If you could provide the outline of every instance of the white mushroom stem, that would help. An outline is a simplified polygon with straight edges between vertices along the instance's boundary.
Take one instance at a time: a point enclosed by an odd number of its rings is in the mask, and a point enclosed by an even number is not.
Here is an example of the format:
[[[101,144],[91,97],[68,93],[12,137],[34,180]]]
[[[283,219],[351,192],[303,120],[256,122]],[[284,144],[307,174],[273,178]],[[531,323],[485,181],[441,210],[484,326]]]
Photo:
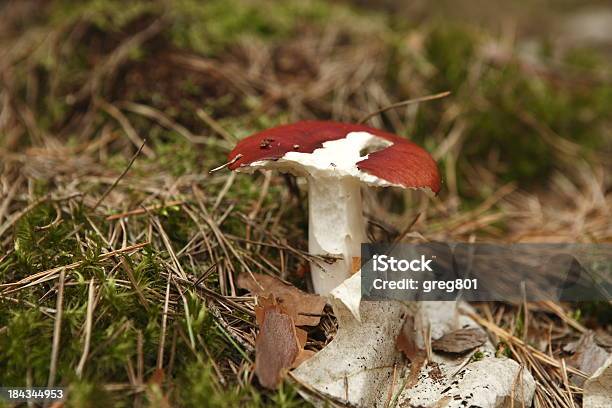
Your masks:
[[[314,288],[317,293],[326,295],[351,275],[354,258],[360,257],[361,244],[366,242],[364,219],[362,211],[360,181],[351,177],[327,177],[315,179],[309,178],[309,252],[313,255],[320,255],[341,258],[330,264],[319,260],[311,262],[311,272]]]

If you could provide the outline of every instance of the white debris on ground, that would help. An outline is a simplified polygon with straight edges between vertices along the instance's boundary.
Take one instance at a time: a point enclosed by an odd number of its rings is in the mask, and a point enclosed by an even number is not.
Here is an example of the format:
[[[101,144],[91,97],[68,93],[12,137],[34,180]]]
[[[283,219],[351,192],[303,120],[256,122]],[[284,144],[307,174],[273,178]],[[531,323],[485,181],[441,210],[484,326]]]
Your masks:
[[[402,326],[405,307],[397,302],[362,302],[360,308],[361,322],[357,321],[350,310],[342,302],[332,300],[335,314],[338,320],[339,329],[334,339],[324,348],[293,371],[294,376],[300,381],[328,396],[362,407],[381,406],[380,401],[384,400],[384,396],[392,380],[394,363],[401,360],[395,349],[395,340]],[[309,398],[307,394],[303,396]]]
[[[612,355],[610,355],[604,365],[597,369],[593,375],[584,383],[583,408],[608,408],[612,406]]]
[[[334,339],[323,349],[292,372],[296,379],[329,398],[356,407],[385,407],[393,400],[401,406],[437,407],[463,407],[473,405],[483,408],[504,407],[514,399],[515,406],[530,406],[535,389],[535,381],[529,372],[521,369],[520,365],[512,359],[494,357],[494,348],[489,341],[475,350],[482,352],[480,361],[471,361],[472,353],[457,355],[432,353],[431,362],[422,368],[414,385],[403,389],[406,384],[409,372],[405,358],[396,348],[395,343],[403,325],[405,315],[420,313],[423,321],[428,321],[430,336],[434,339],[459,328],[480,327],[469,317],[457,313],[456,302],[411,302],[403,303],[395,301],[373,302],[366,301],[360,302],[360,277],[358,272],[333,292],[330,299],[338,322],[338,331]],[[315,405],[324,406],[325,401],[313,400],[311,395],[304,393],[304,397],[311,400]],[[415,339],[420,347],[425,345],[422,337]],[[461,304],[461,308],[470,308],[465,304]]]
[[[535,381],[529,372],[522,370],[520,366],[516,361],[506,358],[485,357],[485,359],[468,364],[451,375],[443,370],[443,364],[428,366],[421,371],[418,383],[414,386],[402,391],[398,399],[398,405],[405,407],[461,407],[474,406],[486,408],[509,406],[514,399],[514,406],[530,406],[535,390]]]
[[[361,323],[360,311],[359,313],[361,302],[361,272],[360,270],[349,278],[345,280],[342,284],[337,287],[330,293],[330,297],[334,299],[348,309],[357,321]]]

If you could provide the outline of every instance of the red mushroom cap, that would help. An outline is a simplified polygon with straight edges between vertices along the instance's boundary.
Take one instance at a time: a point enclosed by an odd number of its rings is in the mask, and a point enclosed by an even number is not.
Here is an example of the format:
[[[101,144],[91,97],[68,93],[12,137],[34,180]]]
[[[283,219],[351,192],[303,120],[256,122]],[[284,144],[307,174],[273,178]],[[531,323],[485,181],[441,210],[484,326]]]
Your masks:
[[[230,169],[235,170],[262,161],[274,161],[282,158],[288,152],[311,153],[318,149],[323,147],[323,143],[345,138],[351,132],[365,132],[390,142],[390,146],[369,154],[367,158],[356,163],[357,168],[361,171],[377,177],[391,184],[408,188],[429,188],[435,193],[439,192],[441,183],[438,169],[434,160],[429,153],[416,144],[396,135],[364,125],[342,123],[329,121],[303,121],[292,124],[279,126],[256,133],[240,141],[228,156]]]

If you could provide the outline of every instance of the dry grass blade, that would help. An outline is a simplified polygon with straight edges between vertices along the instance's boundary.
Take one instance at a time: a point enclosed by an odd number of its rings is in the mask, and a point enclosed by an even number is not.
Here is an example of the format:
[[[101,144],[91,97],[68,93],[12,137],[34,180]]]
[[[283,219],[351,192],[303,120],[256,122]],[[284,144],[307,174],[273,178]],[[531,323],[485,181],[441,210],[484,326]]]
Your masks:
[[[88,80],[85,84],[73,98],[76,101],[91,95],[95,95],[98,91],[103,79],[116,71],[119,66],[126,61],[132,52],[147,41],[158,35],[168,22],[168,15],[164,15],[156,19],[145,28],[130,37],[113,50],[101,63],[96,65]]]
[[[85,325],[84,332],[85,337],[84,342],[83,352],[80,360],[77,366],[76,373],[77,377],[81,378],[89,352],[91,339],[92,326],[93,318],[93,314],[95,307],[95,291],[94,280],[92,279],[89,284],[88,293],[88,299]]]
[[[95,211],[98,207],[110,193],[118,184],[121,180],[128,172],[139,155],[143,150],[148,139],[143,139],[142,143],[130,160],[128,164],[121,174],[117,178],[113,183],[103,194],[98,200],[93,207],[91,211]]]
[[[165,298],[163,311],[161,329],[161,334],[159,342],[157,357],[157,362],[156,366],[159,371],[163,368],[164,360],[165,342],[167,326],[168,314],[169,310],[170,292],[170,284],[172,277],[172,272],[168,270],[168,273]]]
[[[108,221],[112,221],[136,215],[141,215],[145,214],[149,212],[156,211],[165,208],[177,206],[182,205],[185,201],[178,200],[174,200],[163,204],[148,206],[144,208],[139,208],[125,212],[111,215],[107,216],[106,219]]]
[[[155,157],[155,153],[148,147],[143,145],[145,144],[145,139],[142,139],[126,117],[118,108],[111,104],[107,102],[101,100],[97,102],[100,106],[103,109],[121,125],[125,133],[132,143],[141,150],[143,150],[143,152],[147,157],[151,158]]]
[[[212,174],[229,166],[239,160],[242,156],[242,154],[237,154],[232,160],[221,165],[210,170],[209,171],[210,174]]]
[[[137,282],[134,276],[134,273],[132,268],[125,256],[121,260],[121,264],[127,275],[130,281],[142,306],[148,311],[149,307],[148,302],[146,298],[139,287]]]
[[[221,125],[202,109],[198,109],[196,112],[197,116],[209,126],[218,134],[224,138],[228,142],[232,144],[236,142],[236,138],[225,130]]]
[[[65,280],[65,268],[60,273],[57,292],[56,311],[54,325],[51,359],[49,371],[49,374],[47,387],[51,388],[54,386],[56,374],[61,334],[61,328],[63,309],[64,286]]]
[[[569,325],[580,332],[584,334],[587,330],[585,327],[573,318],[571,317],[564,311],[562,306],[550,301],[543,302],[544,306],[550,310]]]
[[[2,292],[7,294],[24,288],[28,286],[35,285],[43,281],[48,281],[49,279],[53,279],[55,274],[64,270],[68,271],[79,267],[84,264],[82,260],[74,263],[67,265],[50,269],[45,271],[39,272],[22,279],[16,282],[4,284],[0,284],[0,288],[6,287],[10,289]],[[120,254],[127,253],[140,249],[149,244],[149,242],[142,243],[136,244],[130,246],[112,251],[101,255],[99,260],[105,260]],[[20,288],[12,289],[11,288],[21,286]]]
[[[206,143],[208,138],[196,136],[183,126],[173,121],[162,112],[152,107],[146,105],[130,102],[123,102],[119,105],[130,111],[156,121],[161,125],[169,129],[172,129],[192,143]]]
[[[369,113],[358,120],[358,123],[362,124],[366,122],[370,119],[379,114],[389,110],[410,105],[419,103],[443,98],[451,94],[451,92],[449,91],[439,93],[435,94],[416,98],[392,104],[379,109],[373,112]]]
[[[523,341],[500,327],[492,323],[473,313],[467,312],[465,314],[469,316],[484,327],[496,335],[518,347],[524,349],[537,360],[557,369],[561,369],[561,362],[552,357],[547,355],[527,344]],[[569,367],[567,370],[581,377],[587,378],[587,375],[579,370]]]
[[[51,201],[58,202],[72,199],[78,197],[82,196],[82,193],[75,193],[60,197],[54,197],[49,194],[39,198],[29,204],[21,210],[10,215],[4,224],[0,225],[0,238],[18,221],[24,216],[41,204],[47,201]]]
[[[19,176],[12,185],[6,195],[0,206],[0,223],[3,219],[11,202],[16,194],[21,185],[23,181],[23,177]],[[0,232],[0,236],[2,235]]]

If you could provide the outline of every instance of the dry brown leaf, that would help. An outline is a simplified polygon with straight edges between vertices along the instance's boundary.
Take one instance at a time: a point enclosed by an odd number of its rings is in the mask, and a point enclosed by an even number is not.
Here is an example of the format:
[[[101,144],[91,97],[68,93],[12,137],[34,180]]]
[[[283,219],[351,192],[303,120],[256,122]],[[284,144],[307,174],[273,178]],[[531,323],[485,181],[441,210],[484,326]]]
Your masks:
[[[260,328],[264,321],[266,310],[271,309],[278,308],[281,312],[285,314],[290,315],[286,309],[281,305],[277,303],[276,299],[272,296],[267,297],[263,296],[257,297],[257,305],[255,309],[256,322]],[[307,339],[307,332],[304,330],[296,327],[296,335],[301,349],[305,346]]]
[[[296,368],[302,363],[312,357],[317,352],[310,350],[305,350],[304,348],[306,344],[307,340],[307,333],[304,329],[296,328],[296,333],[298,341],[300,348],[300,352],[292,364],[291,369]]]
[[[295,276],[299,278],[305,278],[310,272],[310,264],[306,262],[299,265],[295,273]]]
[[[307,360],[316,354],[316,352],[311,350],[302,350],[293,363],[291,369],[296,368],[305,361]]]
[[[352,257],[352,261],[351,274],[352,275],[358,272],[361,268],[361,257]]]
[[[411,388],[418,380],[419,374],[426,361],[426,352],[418,346],[416,339],[417,333],[417,329],[415,326],[415,320],[413,316],[408,315],[405,320],[401,330],[396,340],[396,346],[397,350],[401,351],[411,363],[409,373],[406,382],[406,387]]]
[[[405,320],[401,330],[396,340],[396,348],[400,351],[411,361],[418,359],[420,355],[425,355],[425,351],[419,347],[416,339],[418,334],[415,324],[414,316],[408,315]]]
[[[298,328],[296,328],[296,334],[300,348],[301,349],[303,349],[307,341],[307,333],[305,330]]]
[[[148,383],[152,384],[156,384],[160,386],[162,386],[165,378],[165,374],[163,370],[159,368],[156,368],[151,375],[148,380]]]
[[[258,296],[257,299],[257,304],[254,309],[255,312],[256,322],[260,328],[263,323],[265,315],[265,311],[270,308],[278,307],[278,304],[273,296],[265,297],[267,296]]]
[[[258,299],[259,303],[255,310],[258,324],[260,329],[256,339],[256,352],[255,371],[261,385],[270,389],[274,389],[279,385],[287,370],[296,366],[311,356],[303,350],[307,337],[307,332],[296,327],[293,319],[282,306],[276,304],[273,297],[262,297]]]
[[[451,353],[463,353],[484,344],[487,338],[485,333],[481,330],[477,328],[466,328],[453,331],[448,333],[436,340],[432,341],[432,346],[433,350]]]
[[[291,285],[284,283],[279,279],[271,276],[260,274],[254,274],[256,281],[248,275],[242,274],[238,278],[238,286],[248,291],[257,296],[267,296],[272,295],[289,315],[294,319],[296,326],[315,326],[319,324],[321,314],[326,303],[326,301],[323,297],[313,294],[306,293]]]
[[[164,408],[170,408],[171,406],[168,396],[168,394],[163,391],[163,384],[165,380],[165,374],[163,369],[158,368],[153,371],[147,382],[148,386],[145,391],[147,396],[150,401],[155,401],[155,405]]]

